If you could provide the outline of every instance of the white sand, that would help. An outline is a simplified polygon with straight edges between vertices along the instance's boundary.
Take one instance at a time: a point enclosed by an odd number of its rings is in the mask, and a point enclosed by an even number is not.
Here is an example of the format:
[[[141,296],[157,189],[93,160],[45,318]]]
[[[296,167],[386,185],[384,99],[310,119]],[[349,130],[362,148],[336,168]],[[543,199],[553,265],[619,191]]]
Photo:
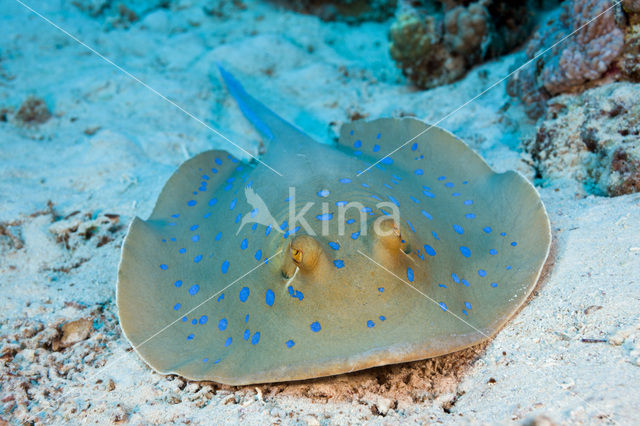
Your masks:
[[[30,93],[46,99],[54,117],[41,126],[26,128],[11,120],[0,124],[0,218],[23,248],[0,235],[0,422],[44,421],[53,423],[154,422],[237,423],[393,423],[416,422],[503,423],[545,416],[555,422],[635,424],[640,416],[640,194],[613,198],[583,197],[551,181],[541,192],[552,222],[554,246],[546,273],[531,300],[495,339],[481,347],[436,359],[301,383],[232,388],[209,383],[190,383],[153,373],[133,351],[119,330],[114,298],[119,250],[129,222],[135,215],[147,217],[164,182],[181,162],[200,151],[218,147],[246,159],[246,155],[19,5],[9,0],[0,5],[0,108],[17,108]],[[407,86],[387,54],[387,23],[349,26],[291,13],[260,2],[247,1],[248,11],[225,5],[222,19],[204,15],[201,7],[184,0],[171,11],[157,9],[127,30],[108,29],[104,19],[89,18],[68,1],[36,2],[33,7],[249,151],[257,152],[257,137],[212,72],[216,60],[226,64],[253,94],[321,141],[330,142],[341,123],[356,111],[371,118],[406,113],[434,122],[506,74],[521,57],[513,55],[475,69],[462,82],[420,93]],[[518,150],[519,140],[535,131],[516,102],[509,101],[502,84],[440,124],[462,137],[498,170],[517,169],[530,178],[534,174]],[[95,324],[88,339],[54,352],[60,323],[87,317]],[[47,200],[53,201],[56,222],[47,211]]]

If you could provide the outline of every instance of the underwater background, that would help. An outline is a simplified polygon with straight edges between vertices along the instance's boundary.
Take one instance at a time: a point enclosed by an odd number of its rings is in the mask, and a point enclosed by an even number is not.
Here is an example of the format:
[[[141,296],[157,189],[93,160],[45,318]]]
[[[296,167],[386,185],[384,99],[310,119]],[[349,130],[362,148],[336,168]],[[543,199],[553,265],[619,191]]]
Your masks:
[[[0,5],[0,390],[0,422],[201,423],[298,424],[440,422],[471,423],[638,423],[640,400],[640,106],[640,1],[595,0],[466,0],[141,1],[125,0],[4,1]],[[115,302],[115,281],[122,242],[133,216],[148,217],[163,185],[182,162],[208,149],[224,149],[247,162],[251,158],[204,126],[211,126],[256,156],[262,149],[260,136],[247,123],[219,80],[217,61],[232,71],[251,93],[319,141],[335,144],[341,124],[360,119],[412,116],[447,129],[466,142],[497,171],[516,170],[535,184],[550,215],[554,242],[546,270],[531,300],[507,326],[488,343],[443,357],[304,382],[236,387],[155,374],[131,349],[119,327]]]

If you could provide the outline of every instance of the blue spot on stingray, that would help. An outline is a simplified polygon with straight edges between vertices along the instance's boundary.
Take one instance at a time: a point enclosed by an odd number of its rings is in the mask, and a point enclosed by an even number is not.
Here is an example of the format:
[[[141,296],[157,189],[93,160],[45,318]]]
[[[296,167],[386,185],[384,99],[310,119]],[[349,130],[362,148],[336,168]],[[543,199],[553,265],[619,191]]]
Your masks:
[[[297,290],[294,290],[292,286],[289,286],[288,288],[288,292],[291,297],[299,299],[301,302],[304,298],[304,296],[302,292]]]
[[[355,148],[359,148],[363,145],[362,144],[361,140],[356,140],[353,145]]]
[[[246,238],[241,241],[240,249],[244,250],[246,249],[248,244],[248,240]]]
[[[412,152],[413,151],[417,151],[416,150],[418,146],[418,144],[417,143],[413,143],[411,147]]]
[[[258,344],[260,339],[260,332],[256,332],[253,336],[251,340],[251,344],[254,345]]]
[[[424,174],[424,173],[423,169],[416,169],[414,172],[415,174],[420,176]]]
[[[225,318],[223,318],[219,320],[218,327],[220,331],[222,331],[226,330],[228,324],[228,320]]]
[[[424,249],[427,254],[431,256],[435,256],[436,255],[436,251],[429,245],[424,245]]]
[[[328,213],[324,214],[318,215],[317,214],[316,219],[322,221],[327,221],[332,219],[333,218],[333,214],[331,213]]]
[[[197,319],[194,318],[192,321],[193,326],[194,325],[197,324],[198,320],[197,322]]]
[[[465,302],[464,304],[466,308],[470,310],[472,309],[472,305],[468,302]]]
[[[416,232],[414,227],[410,221],[408,220],[407,219],[407,224],[409,225],[411,230],[415,233]]]
[[[318,192],[317,193],[318,196],[324,198],[328,196],[329,196],[330,192],[326,189],[324,189]]]
[[[266,304],[269,306],[273,306],[274,300],[275,300],[275,296],[274,292],[270,289],[269,288],[266,292],[265,296]]]
[[[393,159],[389,157],[386,157],[381,160],[381,162],[382,164],[389,165],[393,163]]]
[[[213,214],[210,212],[208,212],[204,214],[203,217],[204,219],[205,217],[205,219],[210,217]]]
[[[341,183],[348,183],[352,182],[352,180],[348,178],[343,178],[338,181]]]
[[[490,233],[492,232],[492,228],[490,227],[486,227],[482,229],[484,230],[483,231],[486,233]]]
[[[432,233],[433,237],[437,240],[439,240],[439,237],[438,237],[436,232],[434,231],[432,231]]]
[[[380,316],[379,317],[380,321],[385,321],[386,319],[386,317],[382,315]]]
[[[495,288],[498,287],[498,284],[494,282],[495,283],[491,283],[491,287]]]
[[[338,201],[334,204],[339,207],[344,206],[349,202],[345,201]]]
[[[340,246],[338,243],[334,242],[329,242],[328,244],[331,248],[335,250],[339,250]]]
[[[489,252],[492,255],[497,255],[498,251],[497,253],[497,250],[493,249],[490,249]]]
[[[206,315],[202,315],[199,320],[198,322],[202,325],[206,324],[208,320],[208,317]]]
[[[191,201],[188,201],[187,205],[190,206],[194,206],[198,203],[194,200],[189,200]]]
[[[372,212],[372,208],[368,207],[364,207],[360,210],[363,212],[367,213]]]
[[[195,256],[193,260],[195,264],[196,263],[197,263],[201,261],[203,256],[202,255],[198,255],[196,256]]]
[[[215,168],[211,168],[212,173],[217,174],[218,172],[219,171]]]
[[[446,184],[445,182],[445,187],[452,188],[454,187],[454,184],[451,182],[447,182]]]
[[[389,184],[385,183],[384,186],[389,189],[393,189]]]
[[[375,195],[371,195],[371,197],[379,201],[382,201],[382,199]]]
[[[422,253],[418,250],[416,250],[416,253],[420,259],[424,261],[425,259],[424,255],[422,255]]]
[[[462,309],[462,313],[466,316],[468,316],[468,312],[464,309]]]
[[[268,225],[265,231],[265,235],[268,236],[271,231],[272,227],[271,225]]]
[[[375,144],[372,149],[373,152],[378,152],[380,149],[380,145],[376,144]]]
[[[454,224],[453,227],[454,231],[459,234],[463,234],[464,233],[464,229],[460,226],[456,224]]]
[[[242,303],[246,302],[249,296],[250,291],[248,287],[243,287],[240,292],[239,294],[239,298]]]
[[[286,346],[289,348],[293,347],[295,344],[296,343],[292,340],[288,340],[286,343]]]
[[[381,133],[378,133],[376,137],[376,139],[380,139],[381,137]]]
[[[191,231],[194,231],[198,229],[199,225],[195,224],[197,225],[192,225],[190,228]]]
[[[181,305],[180,303],[176,303],[173,308],[176,311],[180,309]]]
[[[228,337],[225,341],[225,345],[223,346],[228,347],[232,342],[232,337]]]
[[[261,249],[258,249],[255,254],[255,256],[254,254],[255,259],[259,261],[262,257],[262,253]]]
[[[416,198],[412,196],[410,196],[410,199],[415,203],[421,203],[419,202],[421,201]]]
[[[476,215],[472,213],[467,213],[469,214],[465,214],[465,217],[468,219],[473,219],[477,216]]]
[[[192,332],[191,335],[190,333],[187,337],[187,340],[193,340],[195,336]]]
[[[359,151],[354,151],[353,155],[358,156],[362,155],[362,151],[357,150]]]
[[[248,340],[250,336],[250,330],[248,329],[246,329],[243,334],[243,336],[244,340]]]
[[[473,204],[473,200],[465,200],[464,203],[464,205],[471,205]]]
[[[433,216],[424,210],[421,211],[424,216],[430,220],[433,220]]]
[[[395,198],[390,195],[387,195],[390,200],[397,206],[400,207],[399,204],[399,203]]]
[[[459,277],[454,273],[452,273],[451,276],[454,282],[458,284],[460,284],[460,282],[461,282]]]
[[[511,270],[512,268],[512,266],[508,265],[510,266],[506,266],[506,270]]]
[[[226,274],[229,268],[229,262],[230,261],[226,260],[222,263],[221,268],[221,270],[223,274]]]
[[[229,209],[232,210],[234,209],[237,203],[237,199],[233,199],[230,204],[230,205]]]
[[[506,233],[505,232],[501,232],[500,235],[502,236],[506,236]]]
[[[355,134],[354,133],[354,130],[352,130],[348,133],[351,135]]]
[[[443,288],[447,288],[447,286],[443,284],[438,284],[438,286]]]
[[[440,306],[443,311],[447,311],[448,309],[445,303],[444,302],[440,302],[439,304]]]
[[[321,330],[321,326],[319,322],[315,321],[317,322],[313,322],[310,326],[310,329],[314,332],[319,332]]]
[[[182,322],[186,322],[187,320],[186,316],[185,318],[184,316],[181,320]]]
[[[169,269],[167,268],[169,267],[165,264],[161,264],[160,267],[160,269],[165,270]]]
[[[513,241],[515,242],[511,242],[511,246],[515,246],[513,247],[517,246],[517,242]]]
[[[414,274],[413,270],[409,267],[407,267],[407,277],[410,282],[413,282],[414,280]]]
[[[355,232],[351,234],[351,238],[354,240],[358,239],[358,238],[360,234],[359,230],[358,232]]]
[[[335,262],[333,262],[336,268],[340,269],[340,268],[344,267],[344,261],[339,259],[335,260],[333,261]]]
[[[223,292],[217,299],[217,302],[219,302],[224,299],[225,296]]]
[[[442,181],[446,179],[446,176],[441,176],[437,178],[438,181]]]
[[[435,195],[432,193],[426,190],[425,191],[424,189],[423,194],[426,196],[430,198],[435,198]]]
[[[183,283],[181,280],[177,280],[174,284],[175,287],[179,288]]]
[[[372,328],[376,325],[375,324],[372,320],[368,320],[367,322],[367,326],[368,328]]]
[[[245,323],[248,323],[250,315],[248,313],[245,317]]]
[[[378,290],[381,294],[382,293],[384,292],[384,288],[383,287],[379,287]]]
[[[222,165],[222,160],[221,160],[218,158],[217,158],[214,160],[216,164],[221,165]]]
[[[209,361],[209,358],[204,358],[202,361],[205,363]]]
[[[197,294],[199,290],[199,285],[197,284],[195,284],[189,288],[188,293],[193,296],[193,295]]]
[[[478,270],[478,275],[481,277],[485,277],[487,274],[485,270],[481,269]]]
[[[199,235],[193,235],[191,238],[192,241],[195,242],[199,241],[200,237]]]
[[[351,224],[355,223],[355,219],[348,219],[346,222],[347,224]]]
[[[222,236],[222,232],[218,232],[215,237],[215,240],[218,241],[220,240]]]
[[[465,279],[461,279],[462,284],[466,287],[469,287],[470,285],[470,283]]]
[[[460,246],[460,252],[461,252],[463,256],[468,258],[471,256],[471,252],[469,248],[465,246]]]

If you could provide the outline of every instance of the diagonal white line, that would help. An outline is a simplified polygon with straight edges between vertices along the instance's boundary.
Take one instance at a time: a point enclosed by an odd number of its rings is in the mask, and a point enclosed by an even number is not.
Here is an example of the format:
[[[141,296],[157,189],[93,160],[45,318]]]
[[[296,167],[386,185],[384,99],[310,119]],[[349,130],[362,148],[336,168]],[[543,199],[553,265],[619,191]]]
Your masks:
[[[360,176],[378,164],[382,161],[395,153],[445,120],[450,117],[488,92],[522,69],[536,60],[583,29],[584,28],[620,4],[624,0],[617,0],[614,4],[596,16],[580,27],[546,49],[538,53],[532,58],[513,71],[484,90],[479,94],[464,103],[434,123],[429,125],[428,127],[387,154],[375,162],[365,169],[357,173],[356,176]]]
[[[363,256],[393,276],[407,285],[427,299],[434,303],[441,309],[440,303],[417,288],[407,281],[397,275],[393,272],[370,257],[358,249],[357,251]],[[487,338],[491,337],[471,324],[470,323],[451,311],[449,308],[445,311],[452,315],[482,335]]]
[[[189,314],[208,302],[233,285],[257,269],[266,264],[272,259],[282,253],[282,249],[276,253],[260,263],[256,266],[220,290],[215,293],[199,304],[185,313],[180,315],[176,320],[167,325],[139,344],[131,346],[136,349],[136,350],[179,321],[184,316]],[[103,373],[111,366],[116,364],[119,361],[128,355],[127,351],[111,361],[110,365],[101,368],[93,373],[88,375],[82,379],[85,383],[89,383],[89,381]],[[50,405],[60,400],[64,396],[64,393],[50,402]],[[37,417],[42,413],[48,409],[44,408],[37,412],[33,417]],[[73,395],[74,393],[69,394]]]
[[[282,174],[228,138],[223,134],[200,119],[158,91],[106,57],[87,44],[83,42],[73,35],[32,8],[21,0],[14,0],[18,3],[72,39],[115,68],[135,81],[191,118],[203,126],[248,155],[259,163],[265,166],[278,175],[282,177]]]

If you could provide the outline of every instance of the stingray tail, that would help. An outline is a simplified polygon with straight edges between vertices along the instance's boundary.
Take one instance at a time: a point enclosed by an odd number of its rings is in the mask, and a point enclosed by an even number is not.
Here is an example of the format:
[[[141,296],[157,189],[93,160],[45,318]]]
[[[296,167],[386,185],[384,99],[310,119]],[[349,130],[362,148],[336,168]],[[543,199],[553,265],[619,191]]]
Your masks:
[[[229,92],[236,101],[243,114],[259,132],[263,134],[269,141],[286,138],[288,133],[295,132],[297,137],[302,133],[300,130],[280,117],[260,102],[247,93],[241,84],[235,78],[232,74],[227,71],[218,63],[217,65],[223,80]]]

